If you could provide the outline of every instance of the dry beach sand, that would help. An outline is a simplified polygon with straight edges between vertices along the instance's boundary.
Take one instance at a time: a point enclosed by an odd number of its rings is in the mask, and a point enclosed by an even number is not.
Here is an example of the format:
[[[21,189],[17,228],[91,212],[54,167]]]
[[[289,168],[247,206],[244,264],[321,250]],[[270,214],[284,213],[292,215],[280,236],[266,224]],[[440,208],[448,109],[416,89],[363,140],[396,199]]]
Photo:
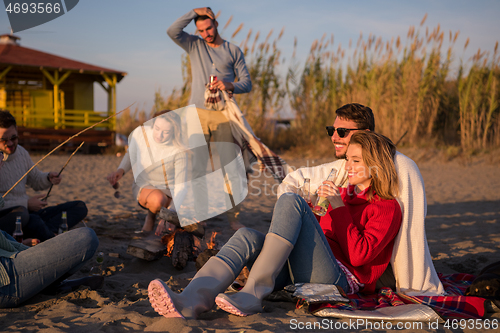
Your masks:
[[[62,184],[52,190],[50,204],[77,199],[85,201],[90,209],[85,223],[95,230],[100,240],[99,251],[105,252],[105,282],[101,289],[92,291],[82,287],[74,292],[53,296],[37,295],[20,307],[11,309],[0,309],[0,332],[126,332],[141,331],[198,332],[287,332],[294,331],[290,324],[291,320],[308,323],[322,320],[287,302],[265,302],[265,312],[244,318],[230,315],[216,308],[195,320],[167,319],[156,314],[148,302],[147,288],[151,279],[160,278],[167,281],[175,291],[183,288],[196,271],[193,261],[182,271],[175,270],[167,256],[150,263],[125,253],[129,243],[135,236],[134,231],[141,228],[146,213],[133,200],[130,189],[133,175],[127,174],[120,184],[121,199],[113,196],[114,191],[105,180],[106,174],[116,169],[122,158],[111,155],[81,155],[77,154],[65,170]],[[481,268],[500,259],[500,163],[489,156],[465,159],[456,158],[447,162],[426,151],[402,151],[416,160],[424,179],[427,193],[428,209],[426,229],[431,252],[437,272],[450,273],[459,272],[478,273]],[[241,205],[240,221],[247,226],[264,232],[268,229],[275,200],[276,181],[267,175],[258,173],[250,177],[249,195]],[[232,235],[226,215],[222,215],[207,221],[207,232],[218,231],[217,240],[222,243]],[[54,155],[42,162],[40,169],[58,171],[69,155]],[[295,167],[319,164],[327,160],[307,160],[284,156],[288,163]],[[87,276],[92,264],[88,263],[75,277]],[[500,320],[500,314],[488,314],[488,318]],[[42,156],[34,156],[34,162]],[[84,227],[82,222],[76,227]]]

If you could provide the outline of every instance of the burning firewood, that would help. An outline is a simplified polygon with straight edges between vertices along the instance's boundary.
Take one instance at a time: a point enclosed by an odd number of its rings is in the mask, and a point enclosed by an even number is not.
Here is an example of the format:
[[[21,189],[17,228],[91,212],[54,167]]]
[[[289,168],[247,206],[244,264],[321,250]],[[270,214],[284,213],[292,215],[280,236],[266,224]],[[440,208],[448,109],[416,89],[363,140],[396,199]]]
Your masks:
[[[218,252],[217,245],[215,239],[217,233],[213,232],[208,241],[199,238],[194,234],[187,232],[185,229],[177,228],[173,233],[165,235],[161,238],[161,241],[166,247],[165,255],[171,258],[173,266],[180,270],[184,268],[189,260],[196,260],[196,265],[197,269],[201,268],[207,260]]]
[[[182,229],[176,229],[173,233],[163,236],[161,240],[166,247],[165,255],[170,257],[173,265],[176,269],[181,270],[185,267],[190,260],[194,260],[195,256],[194,249],[194,236],[190,233]]]
[[[172,249],[171,255],[170,255],[173,265],[176,269],[181,270],[186,266],[189,261],[194,259],[193,252],[193,235],[189,233],[182,230],[175,233],[174,242]]]

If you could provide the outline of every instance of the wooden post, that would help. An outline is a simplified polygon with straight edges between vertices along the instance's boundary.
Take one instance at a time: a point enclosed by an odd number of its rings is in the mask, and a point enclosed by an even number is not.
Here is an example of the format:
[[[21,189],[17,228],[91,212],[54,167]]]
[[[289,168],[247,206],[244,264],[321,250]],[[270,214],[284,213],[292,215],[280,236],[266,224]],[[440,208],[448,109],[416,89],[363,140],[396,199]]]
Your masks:
[[[0,84],[0,108],[4,108],[6,107],[7,95],[5,87],[6,87],[6,78],[5,80],[6,75],[12,68],[12,66],[9,66],[3,70],[0,74]]]
[[[51,82],[53,86],[54,102],[53,101],[54,107],[54,128],[57,129],[59,128],[59,86],[71,73],[71,71],[66,71],[60,79],[59,76],[59,71],[57,70],[54,71],[54,76],[51,76],[49,72],[42,67],[40,69],[47,79]]]
[[[106,73],[101,73],[101,74],[108,85],[108,89],[104,88],[108,91],[108,117],[116,112],[116,90],[117,78],[116,74],[112,74],[110,78]],[[114,131],[116,126],[116,120],[117,119],[113,118],[110,121],[110,127],[109,129]],[[102,84],[101,85],[104,87]]]
[[[59,86],[58,82],[59,78],[59,74],[57,70],[54,71],[54,76],[53,81],[54,79],[53,88],[53,98],[54,114],[54,118],[55,130],[59,128],[58,122],[59,124],[59,105],[58,100],[59,102],[58,96],[59,90]]]

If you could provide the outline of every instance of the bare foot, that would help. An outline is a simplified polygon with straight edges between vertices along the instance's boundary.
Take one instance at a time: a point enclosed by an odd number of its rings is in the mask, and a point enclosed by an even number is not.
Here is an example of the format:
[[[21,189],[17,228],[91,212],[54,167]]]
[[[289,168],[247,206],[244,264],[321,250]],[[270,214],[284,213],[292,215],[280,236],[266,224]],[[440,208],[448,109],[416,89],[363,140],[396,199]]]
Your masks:
[[[145,219],[145,222],[142,228],[142,231],[145,232],[149,232],[153,230],[156,218],[156,214],[155,214],[151,212],[149,210]]]

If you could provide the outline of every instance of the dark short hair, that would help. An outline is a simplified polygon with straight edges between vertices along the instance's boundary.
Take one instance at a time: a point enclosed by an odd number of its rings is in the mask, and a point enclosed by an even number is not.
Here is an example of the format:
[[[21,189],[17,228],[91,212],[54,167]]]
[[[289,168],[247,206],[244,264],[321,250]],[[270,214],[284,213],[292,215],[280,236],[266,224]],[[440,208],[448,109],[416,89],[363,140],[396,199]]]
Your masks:
[[[375,131],[375,123],[374,116],[372,111],[369,107],[356,103],[351,103],[343,106],[336,110],[337,117],[355,122],[358,126],[359,129],[368,129],[371,131]]]
[[[0,128],[8,128],[12,126],[16,126],[17,128],[17,124],[14,116],[8,111],[0,111]]]
[[[202,16],[198,16],[194,19],[195,23],[195,24],[199,21],[203,21],[209,19],[213,22],[215,21],[213,20],[207,15],[200,15]]]

